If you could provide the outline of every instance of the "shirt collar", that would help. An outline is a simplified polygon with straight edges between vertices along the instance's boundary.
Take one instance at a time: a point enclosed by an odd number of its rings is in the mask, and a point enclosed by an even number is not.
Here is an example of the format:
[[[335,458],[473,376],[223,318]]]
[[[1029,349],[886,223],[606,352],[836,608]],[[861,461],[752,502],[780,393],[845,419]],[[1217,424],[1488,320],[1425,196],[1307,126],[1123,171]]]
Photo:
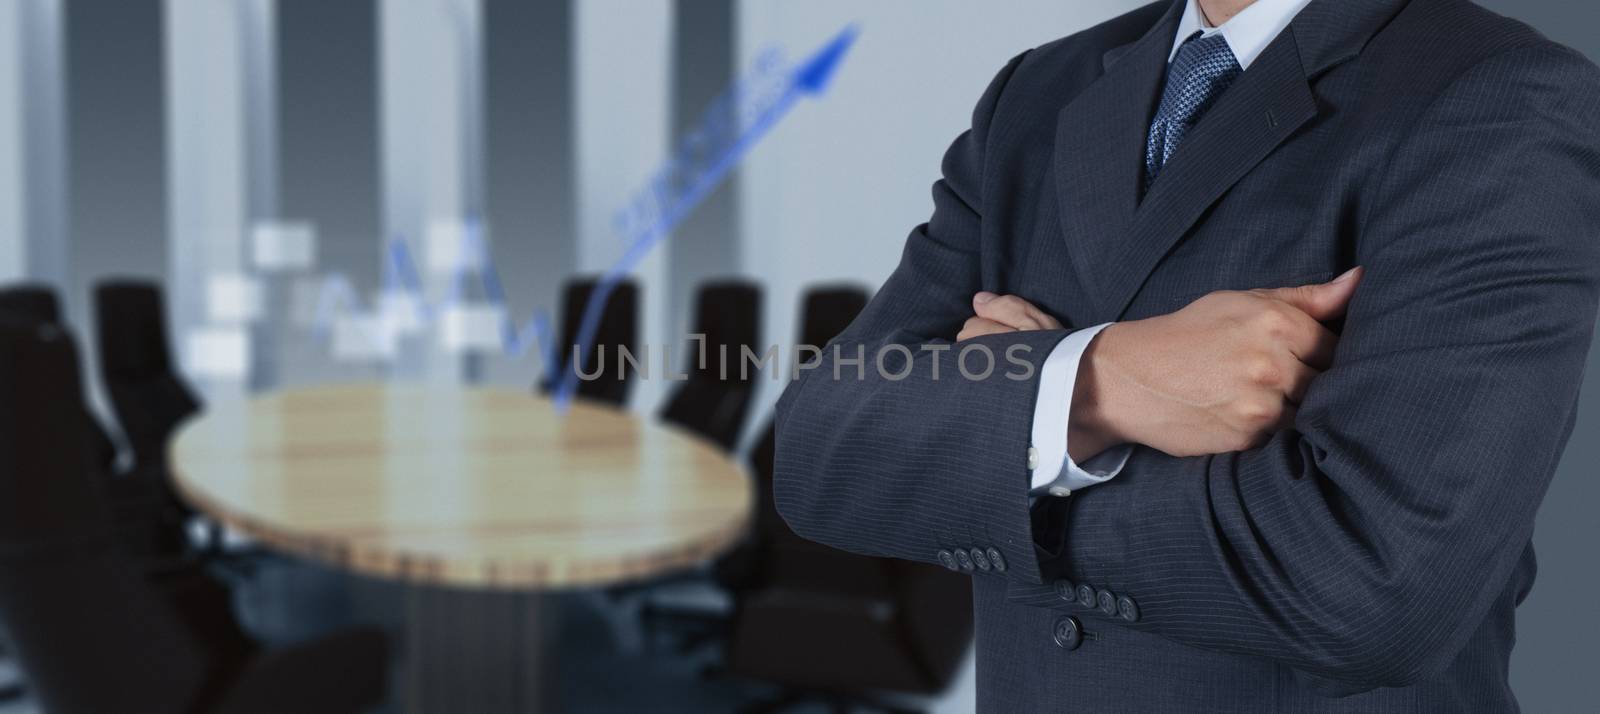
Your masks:
[[[1169,63],[1184,41],[1198,30],[1206,35],[1221,33],[1242,69],[1247,68],[1311,0],[1257,0],[1219,27],[1211,27],[1206,22],[1197,0],[1186,0],[1186,6],[1180,21],[1169,57]]]

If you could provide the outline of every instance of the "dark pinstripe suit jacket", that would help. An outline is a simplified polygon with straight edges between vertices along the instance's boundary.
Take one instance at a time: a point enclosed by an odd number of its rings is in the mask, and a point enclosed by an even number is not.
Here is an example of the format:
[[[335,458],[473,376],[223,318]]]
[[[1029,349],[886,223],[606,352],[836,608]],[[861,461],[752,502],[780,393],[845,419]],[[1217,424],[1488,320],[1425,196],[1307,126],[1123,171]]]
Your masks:
[[[1507,676],[1516,607],[1534,578],[1530,539],[1536,511],[1570,431],[1600,287],[1600,72],[1574,52],[1463,0],[1313,0],[1194,128],[1148,194],[1139,196],[1144,142],[1182,2],[1153,5],[1019,56],[999,73],[944,159],[932,220],[911,232],[900,265],[865,312],[836,342],[850,358],[864,345],[869,367],[861,381],[852,365],[835,381],[832,354],[787,390],[779,406],[776,495],[780,512],[802,536],[854,552],[932,562],[947,560],[974,572],[980,710],[995,712],[1407,712],[1516,711]],[[1139,447],[1118,479],[1062,499],[1029,500],[1026,457],[1038,377],[973,381],[957,376],[957,353],[923,349],[954,338],[978,289],[1022,295],[1074,328],[1171,312],[1209,291],[1319,282],[1357,263],[1368,269],[1344,323],[1334,365],[1309,388],[1294,427],[1251,451],[1181,459]],[[1066,332],[1048,331],[979,338],[997,352],[1020,343],[1036,367]],[[904,344],[916,355],[910,377],[892,381],[870,366],[877,347]],[[889,351],[889,375],[904,367],[904,352]]]

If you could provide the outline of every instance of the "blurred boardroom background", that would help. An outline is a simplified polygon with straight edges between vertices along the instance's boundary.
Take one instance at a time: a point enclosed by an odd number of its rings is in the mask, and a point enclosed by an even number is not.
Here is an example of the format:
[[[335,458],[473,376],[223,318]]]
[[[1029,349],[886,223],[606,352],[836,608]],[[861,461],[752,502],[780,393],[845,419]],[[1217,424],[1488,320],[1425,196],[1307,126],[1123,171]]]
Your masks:
[[[665,558],[594,548],[628,565],[576,574],[578,555],[525,550],[546,572],[481,578],[341,559],[338,547],[278,548],[219,530],[216,519],[164,500],[175,487],[159,454],[184,437],[190,464],[218,464],[240,401],[286,394],[360,396],[358,383],[447,395],[463,386],[502,388],[553,414],[538,386],[550,365],[538,351],[508,356],[498,329],[548,314],[550,335],[562,334],[583,294],[567,289],[617,264],[628,248],[616,218],[665,167],[719,96],[778,48],[792,67],[852,25],[860,32],[822,93],[801,97],[630,274],[634,307],[607,314],[632,323],[632,342],[684,356],[690,331],[761,345],[824,339],[895,266],[907,230],[927,217],[940,158],[993,73],[1013,54],[1132,9],[1133,0],[889,1],[651,0],[9,0],[0,4],[0,281],[22,305],[47,287],[81,359],[83,399],[123,453],[102,470],[157,485],[117,503],[116,533],[151,533],[178,519],[188,538],[105,556],[110,597],[181,613],[173,637],[200,645],[150,650],[156,626],[133,630],[128,653],[167,652],[179,672],[141,678],[249,710],[251,697],[317,687],[331,660],[351,670],[333,690],[377,710],[736,711],[801,700],[794,711],[825,710],[829,693],[943,713],[972,710],[973,686],[961,598],[940,575],[810,550],[786,539],[760,504],[764,437],[783,379],[687,386],[656,377],[575,405],[572,416],[648,455],[687,460],[686,472],[608,475],[707,495],[707,512],[752,529]],[[1600,622],[1593,558],[1600,391],[1591,386],[1537,531],[1542,577],[1521,609],[1513,682],[1526,711],[1591,711]],[[505,296],[468,284],[457,315],[392,346],[365,342],[396,238],[405,239],[432,300],[450,292],[450,266],[497,267]],[[16,645],[0,645],[0,684],[22,683],[0,712],[37,711],[55,681],[127,680],[115,665],[73,656],[72,648],[118,649],[8,578],[0,602],[65,628],[42,661],[67,668],[21,681]],[[1596,57],[1600,6],[1501,0],[1484,3]],[[144,377],[165,386],[120,386],[128,324],[153,294],[172,367]],[[12,330],[33,351],[7,369],[60,363],[61,339]],[[489,683],[438,662],[460,653],[514,680]],[[7,553],[72,534],[6,528]],[[75,388],[71,379],[25,379],[41,405]],[[81,594],[52,600],[75,607],[147,617]],[[516,413],[572,442],[569,423]],[[144,405],[202,434],[179,437]],[[227,477],[199,487],[226,502]],[[353,297],[315,308],[343,282]],[[620,403],[617,416],[588,411],[593,401]],[[465,400],[431,410],[501,409]]]

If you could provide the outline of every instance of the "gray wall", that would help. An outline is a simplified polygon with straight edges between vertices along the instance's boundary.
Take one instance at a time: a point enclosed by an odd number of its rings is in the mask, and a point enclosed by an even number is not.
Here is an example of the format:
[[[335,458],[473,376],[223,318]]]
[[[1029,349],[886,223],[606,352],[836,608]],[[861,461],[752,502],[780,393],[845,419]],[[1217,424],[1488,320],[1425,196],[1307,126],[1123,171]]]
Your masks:
[[[84,344],[86,360],[94,355],[90,291],[94,282],[108,275],[129,275],[160,280],[166,273],[165,83],[163,74],[162,7],[159,0],[76,0],[66,3],[65,41],[68,138],[68,201],[70,236],[70,265],[64,296]]]
[[[315,276],[338,272],[349,276],[364,300],[378,287],[380,277],[379,236],[376,9],[372,0],[277,0],[278,184],[279,213],[284,219],[311,221],[318,233]],[[375,366],[340,363],[328,357],[327,348],[300,330],[285,331],[277,356],[281,380],[286,384],[377,377]],[[300,276],[300,291],[318,282],[314,276]]]
[[[707,107],[723,94],[737,74],[736,0],[677,0],[674,9],[672,112],[672,135],[676,143],[703,123]],[[727,278],[739,270],[737,208],[739,183],[735,173],[686,218],[665,245],[672,296],[668,309],[673,318],[668,335],[686,335],[694,329],[694,291],[703,281]]]
[[[557,302],[562,284],[575,265],[574,229],[574,170],[572,3],[579,0],[485,0],[485,118],[488,141],[486,210],[495,262],[507,284],[507,308],[520,327],[540,308],[548,310],[555,321],[560,319]],[[490,359],[488,381],[526,387],[536,380],[544,363],[531,355],[519,360]]]
[[[287,218],[313,221],[319,230],[318,269],[345,272],[364,290],[376,289],[379,276],[378,239],[376,75],[376,15],[374,5],[368,1],[278,0],[278,59],[281,214]]]

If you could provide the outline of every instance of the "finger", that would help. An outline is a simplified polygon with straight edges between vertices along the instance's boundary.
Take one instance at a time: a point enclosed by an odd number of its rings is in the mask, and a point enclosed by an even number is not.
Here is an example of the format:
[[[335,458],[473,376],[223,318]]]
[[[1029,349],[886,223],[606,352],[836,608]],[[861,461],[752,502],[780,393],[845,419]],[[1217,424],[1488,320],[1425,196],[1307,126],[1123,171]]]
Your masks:
[[[964,324],[962,329],[957,336],[958,342],[986,335],[1013,332],[1017,330],[1006,325],[980,317],[974,317],[968,319]]]
[[[1286,346],[1296,359],[1315,370],[1323,371],[1331,367],[1336,346],[1338,342],[1338,336],[1311,316],[1298,310],[1291,309],[1285,311],[1291,322],[1286,341]]]
[[[1289,403],[1297,406],[1303,402],[1305,394],[1314,378],[1320,375],[1321,371],[1313,368],[1297,360],[1286,360],[1292,363],[1286,367],[1288,376],[1287,382],[1284,386],[1284,397]]]
[[[974,301],[974,309],[978,316],[1020,330],[1040,330],[1046,328],[1035,316],[1038,311],[1025,300],[1011,295],[1000,295],[979,303],[976,295]]]
[[[1319,321],[1331,320],[1342,316],[1361,278],[1362,268],[1356,266],[1332,281],[1324,283],[1256,291],[1267,297],[1286,303]]]

